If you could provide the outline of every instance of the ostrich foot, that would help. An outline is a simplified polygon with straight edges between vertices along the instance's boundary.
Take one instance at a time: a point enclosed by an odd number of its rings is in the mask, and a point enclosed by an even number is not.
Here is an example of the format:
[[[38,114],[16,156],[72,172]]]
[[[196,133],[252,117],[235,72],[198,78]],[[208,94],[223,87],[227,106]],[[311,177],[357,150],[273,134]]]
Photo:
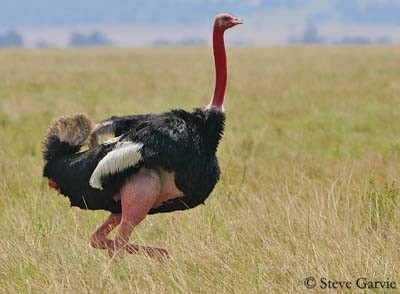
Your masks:
[[[128,244],[124,246],[124,248],[128,253],[133,254],[142,253],[147,256],[153,258],[158,258],[162,259],[169,258],[170,256],[168,250],[163,248],[154,247],[137,245],[129,244]]]
[[[130,254],[143,254],[149,257],[154,258],[158,258],[162,259],[169,258],[170,255],[167,249],[155,247],[137,245],[128,243],[122,246],[117,246],[116,242],[112,240],[106,238],[102,239],[97,238],[97,239],[92,238],[91,243],[92,247],[99,249],[108,249],[110,256],[115,256],[120,254],[124,251]]]
[[[108,241],[112,241],[107,239],[106,240],[106,236],[94,235],[90,238],[90,244],[93,248],[100,249],[108,249]]]
[[[112,240],[106,240],[107,246],[110,256],[117,256],[120,254],[125,251],[126,252],[130,254],[142,254],[152,258],[167,259],[170,257],[169,253],[167,249],[155,247],[138,245],[128,243],[124,245],[121,246],[116,242]]]

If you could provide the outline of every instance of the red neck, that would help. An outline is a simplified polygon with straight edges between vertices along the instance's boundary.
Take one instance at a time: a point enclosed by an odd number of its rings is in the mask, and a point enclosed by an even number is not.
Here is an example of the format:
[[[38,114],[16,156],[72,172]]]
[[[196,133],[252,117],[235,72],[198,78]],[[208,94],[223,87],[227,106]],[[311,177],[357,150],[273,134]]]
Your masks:
[[[214,26],[213,35],[213,46],[215,67],[216,75],[214,95],[212,100],[211,105],[215,107],[222,108],[223,104],[227,81],[227,65],[225,48],[224,41],[224,30],[218,27],[219,26]]]

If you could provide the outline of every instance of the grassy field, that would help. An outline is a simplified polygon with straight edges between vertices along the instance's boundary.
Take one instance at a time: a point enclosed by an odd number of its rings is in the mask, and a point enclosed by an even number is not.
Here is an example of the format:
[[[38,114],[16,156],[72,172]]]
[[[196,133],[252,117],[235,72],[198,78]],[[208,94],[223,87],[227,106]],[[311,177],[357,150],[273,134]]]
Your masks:
[[[111,260],[105,251],[93,249],[88,245],[88,238],[109,213],[103,212],[88,212],[69,207],[68,201],[49,188],[41,176],[41,141],[52,119],[64,114],[85,113],[96,121],[118,114],[159,112],[172,108],[189,109],[207,104],[212,92],[214,75],[210,48],[166,49],[51,51],[0,51],[0,292],[133,293],[188,293],[234,293],[308,292],[302,282],[308,277],[355,281],[359,277],[375,280],[396,280],[400,289],[400,122],[400,47],[292,47],[288,48],[229,48],[229,77],[226,101],[227,128],[218,153],[223,174],[220,182],[205,205],[192,210],[148,217],[133,233],[133,243],[167,247],[172,255],[171,260],[164,263],[141,256],[130,255],[118,260]]]

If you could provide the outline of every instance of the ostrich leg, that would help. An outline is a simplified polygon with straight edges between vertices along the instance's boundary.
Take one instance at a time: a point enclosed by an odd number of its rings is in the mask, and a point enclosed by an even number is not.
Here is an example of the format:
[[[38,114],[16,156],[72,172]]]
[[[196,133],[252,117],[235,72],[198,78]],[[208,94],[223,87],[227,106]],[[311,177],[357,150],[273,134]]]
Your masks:
[[[90,238],[90,243],[94,248],[103,249],[108,249],[112,251],[115,247],[114,241],[106,238],[107,236],[114,228],[120,224],[122,216],[122,214],[116,214],[112,213],[100,227],[96,231]],[[143,252],[147,255],[153,257],[168,257],[169,253],[165,249],[152,247],[135,245],[131,244],[126,244],[124,248],[127,252],[133,254]]]
[[[111,213],[104,223],[101,225],[91,237],[90,240],[90,244],[95,248],[103,249],[107,249],[108,247],[108,243],[111,241],[106,239],[107,235],[117,226],[121,223],[122,214]]]
[[[143,170],[131,178],[122,188],[120,192],[121,198],[122,213],[119,231],[114,241],[107,241],[107,245],[110,252],[112,254],[118,253],[121,249],[123,249],[130,253],[143,253],[151,257],[167,257],[169,252],[165,249],[134,245],[128,243],[131,234],[135,226],[139,224],[146,216],[148,212],[155,204],[160,194],[161,186],[160,178],[157,172],[150,170]]]

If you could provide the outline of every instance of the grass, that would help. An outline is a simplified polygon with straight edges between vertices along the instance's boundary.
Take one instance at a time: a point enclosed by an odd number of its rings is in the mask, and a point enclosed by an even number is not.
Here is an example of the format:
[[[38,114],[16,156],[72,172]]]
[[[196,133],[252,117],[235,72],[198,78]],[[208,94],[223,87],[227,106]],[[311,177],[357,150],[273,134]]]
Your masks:
[[[135,231],[132,237],[134,243],[167,247],[172,255],[171,261],[163,263],[141,256],[127,256],[119,260],[110,260],[106,252],[89,248],[88,237],[107,216],[107,212],[88,212],[70,208],[67,200],[48,188],[41,176],[41,140],[52,119],[64,114],[85,113],[97,121],[113,115],[159,112],[172,108],[189,109],[207,104],[213,88],[213,64],[210,48],[119,50],[115,49],[27,51],[12,50],[0,51],[0,292],[39,292],[96,293],[123,292],[234,293],[305,292],[303,280],[308,277],[355,281],[359,276],[372,280],[391,280],[400,281],[400,213],[399,209],[400,141],[400,59],[398,47],[369,47],[347,47],[229,48],[229,81],[226,102],[227,128],[218,153],[223,174],[220,182],[205,205],[189,211],[148,217]]]

